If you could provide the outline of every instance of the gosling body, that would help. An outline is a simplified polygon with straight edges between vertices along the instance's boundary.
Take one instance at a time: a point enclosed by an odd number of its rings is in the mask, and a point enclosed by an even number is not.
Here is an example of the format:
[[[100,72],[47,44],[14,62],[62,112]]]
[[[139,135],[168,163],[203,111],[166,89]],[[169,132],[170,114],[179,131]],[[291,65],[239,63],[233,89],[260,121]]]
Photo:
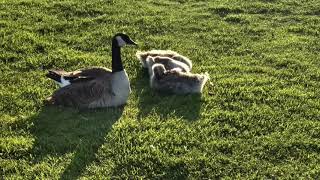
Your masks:
[[[153,68],[149,66],[148,65],[147,61],[148,57],[153,57],[155,62],[155,63],[159,63],[164,65],[168,71],[169,70],[172,68],[179,68],[184,72],[190,72],[192,68],[192,63],[190,59],[174,51],[168,50],[152,50],[148,51],[138,51],[136,52],[136,56],[140,61],[143,67],[146,68]]]
[[[146,60],[146,62],[148,70],[150,77],[152,74],[152,68],[154,64],[162,64],[165,68],[167,70],[173,70],[185,72],[190,72],[190,69],[188,65],[182,62],[178,61],[175,60],[169,57],[155,56],[157,57],[148,56]]]
[[[152,74],[150,78],[150,86],[154,89],[160,91],[178,94],[200,93],[202,93],[203,88],[205,84],[209,78],[208,74],[197,74],[187,73],[177,70],[166,70],[163,64],[154,64],[152,67]]]

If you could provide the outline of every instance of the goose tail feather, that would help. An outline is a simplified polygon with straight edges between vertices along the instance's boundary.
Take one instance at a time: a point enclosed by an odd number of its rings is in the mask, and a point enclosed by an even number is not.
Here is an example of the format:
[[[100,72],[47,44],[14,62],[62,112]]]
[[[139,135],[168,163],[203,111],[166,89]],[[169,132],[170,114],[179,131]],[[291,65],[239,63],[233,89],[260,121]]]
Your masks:
[[[56,70],[48,70],[50,71],[46,74],[46,78],[47,77],[53,80],[61,87],[63,87],[71,84],[70,80],[65,78],[63,75],[63,74],[67,72]]]
[[[54,70],[48,70],[50,71],[46,74],[46,78],[47,77],[59,83],[61,83],[61,77],[63,76],[56,71]]]

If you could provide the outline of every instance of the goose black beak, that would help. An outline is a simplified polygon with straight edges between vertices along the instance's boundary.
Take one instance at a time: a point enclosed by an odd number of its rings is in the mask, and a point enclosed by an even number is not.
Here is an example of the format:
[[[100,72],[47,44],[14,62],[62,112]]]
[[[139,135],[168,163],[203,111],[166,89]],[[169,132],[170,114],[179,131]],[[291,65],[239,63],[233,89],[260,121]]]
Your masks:
[[[132,41],[127,44],[138,46],[139,45],[135,42],[131,40]]]

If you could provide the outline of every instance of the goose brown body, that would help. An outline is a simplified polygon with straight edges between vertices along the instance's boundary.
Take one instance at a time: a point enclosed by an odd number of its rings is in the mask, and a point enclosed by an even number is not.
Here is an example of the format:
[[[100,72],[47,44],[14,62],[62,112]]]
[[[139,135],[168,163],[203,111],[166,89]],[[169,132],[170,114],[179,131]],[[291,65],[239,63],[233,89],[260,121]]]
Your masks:
[[[71,81],[71,85],[68,85],[61,88],[57,89],[49,99],[49,103],[56,105],[69,106],[81,108],[94,108],[101,107],[118,106],[125,103],[131,91],[130,88],[130,84],[125,71],[121,72],[111,73],[113,72],[109,69],[101,67],[95,67],[95,68],[73,71],[75,72],[68,72],[60,74],[66,78],[71,77],[75,79],[74,81]]]

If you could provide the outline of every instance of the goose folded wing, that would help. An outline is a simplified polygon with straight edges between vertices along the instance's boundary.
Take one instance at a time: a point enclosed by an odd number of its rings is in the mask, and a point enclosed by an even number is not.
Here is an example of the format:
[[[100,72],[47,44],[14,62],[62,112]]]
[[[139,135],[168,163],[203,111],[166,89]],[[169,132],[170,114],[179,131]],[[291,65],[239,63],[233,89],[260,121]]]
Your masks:
[[[86,81],[95,79],[106,75],[111,74],[111,70],[107,69],[108,68],[92,67],[94,68],[87,69],[83,69],[75,71],[69,72],[67,72],[59,70],[51,71],[52,72],[56,73],[62,76],[67,80],[68,80],[72,83],[76,83]]]
[[[79,81],[79,83],[72,84],[68,86],[66,86],[55,91],[52,97],[54,100],[55,104],[60,105],[66,106],[87,107],[93,102],[98,100],[103,97],[110,96],[110,97],[114,95],[110,86],[108,83],[102,83],[99,81],[90,81],[84,82]]]

